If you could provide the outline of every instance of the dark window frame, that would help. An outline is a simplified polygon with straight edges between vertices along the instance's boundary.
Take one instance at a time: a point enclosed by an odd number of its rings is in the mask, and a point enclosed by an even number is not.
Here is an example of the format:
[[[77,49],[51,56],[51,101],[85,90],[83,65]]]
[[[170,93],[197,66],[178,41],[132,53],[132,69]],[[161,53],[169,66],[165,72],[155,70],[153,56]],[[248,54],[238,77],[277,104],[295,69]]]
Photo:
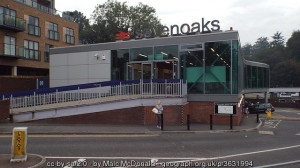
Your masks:
[[[39,22],[39,18],[33,16],[29,16],[28,25],[28,34],[36,36],[41,36],[41,28],[38,26],[40,25]],[[34,23],[31,23],[32,22]]]
[[[24,57],[27,59],[39,61],[40,59],[40,54],[41,56],[40,52],[39,47],[40,49],[39,44],[39,42],[30,40],[26,40],[25,38],[24,42]],[[37,49],[35,49],[36,43],[37,45]],[[27,47],[25,44],[25,43],[27,43]]]
[[[58,28],[58,24],[50,22],[49,25],[48,34],[49,32],[49,39],[52,40],[59,41],[59,35]],[[53,34],[53,36],[50,35]]]

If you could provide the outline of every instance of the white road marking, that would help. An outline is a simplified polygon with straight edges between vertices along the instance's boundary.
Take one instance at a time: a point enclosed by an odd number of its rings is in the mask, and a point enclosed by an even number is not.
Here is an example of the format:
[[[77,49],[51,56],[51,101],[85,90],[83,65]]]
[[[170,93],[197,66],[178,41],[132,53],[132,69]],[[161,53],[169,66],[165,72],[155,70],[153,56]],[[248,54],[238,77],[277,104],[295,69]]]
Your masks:
[[[259,134],[270,135],[274,135],[274,132],[272,131],[259,131]]]
[[[295,135],[300,135],[300,133],[299,133]]]
[[[130,159],[146,159],[171,160],[180,160],[182,161],[169,162],[171,163],[190,162],[200,161],[209,160],[217,160],[229,158],[255,154],[271,152],[289,149],[298,148],[300,147],[300,143],[299,145],[290,146],[278,148],[271,149],[258,151],[245,153],[236,154],[223,156],[218,157],[204,158],[187,158],[161,157],[49,157],[44,157],[47,159],[83,159],[81,158],[88,159],[125,159],[123,160]]]
[[[279,124],[281,121],[282,120],[267,120],[264,122],[264,126],[262,127],[271,128],[276,128]]]

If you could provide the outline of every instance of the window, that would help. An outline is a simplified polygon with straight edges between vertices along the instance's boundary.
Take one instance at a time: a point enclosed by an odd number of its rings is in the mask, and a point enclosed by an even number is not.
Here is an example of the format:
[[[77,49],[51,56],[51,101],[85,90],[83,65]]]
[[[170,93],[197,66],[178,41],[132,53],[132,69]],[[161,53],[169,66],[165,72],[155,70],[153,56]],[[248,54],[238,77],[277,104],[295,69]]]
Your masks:
[[[41,59],[40,58],[39,43],[34,41],[24,40],[24,54],[25,58],[30,59],[37,60]]]
[[[0,7],[0,24],[4,24],[2,23],[6,24],[4,25],[15,26],[16,22],[16,12],[15,10],[7,9],[9,8]]]
[[[37,36],[41,36],[40,35],[39,19],[38,18],[31,16],[29,16],[28,31],[29,34]]]
[[[44,58],[45,63],[46,62],[49,62],[50,48],[53,48],[53,45],[47,44],[45,44]]]
[[[15,37],[7,36],[5,36],[4,39],[4,55],[15,56],[16,54],[16,41]]]
[[[70,28],[66,28],[66,43],[70,44],[74,44],[74,30]]]
[[[53,40],[57,40],[58,41],[59,40],[58,25],[54,23],[49,23],[49,31],[48,29],[49,33],[49,39]]]

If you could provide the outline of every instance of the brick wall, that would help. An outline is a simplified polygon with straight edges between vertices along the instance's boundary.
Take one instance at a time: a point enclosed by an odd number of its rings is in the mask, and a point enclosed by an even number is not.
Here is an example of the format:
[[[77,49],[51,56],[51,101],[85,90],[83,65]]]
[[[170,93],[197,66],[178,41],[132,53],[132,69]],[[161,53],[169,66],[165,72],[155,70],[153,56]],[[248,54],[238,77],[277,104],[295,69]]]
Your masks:
[[[191,121],[191,122],[198,123],[202,123],[209,124],[210,122],[210,115],[213,115],[213,123],[216,124],[229,124],[230,122],[230,117],[229,115],[225,115],[215,114],[215,103],[213,102],[190,102],[189,105],[189,110]],[[237,115],[234,115],[233,118],[233,125],[239,125],[242,119],[243,114],[242,113],[242,107],[237,107]]]
[[[39,42],[39,49],[41,52],[40,59],[39,61],[22,59],[14,59],[0,58],[0,65],[14,66],[29,67],[45,69],[49,69],[49,63],[44,61],[44,52],[45,44],[50,44],[55,47],[70,46],[74,45],[65,43],[64,38],[63,27],[68,27],[74,30],[75,41],[75,45],[79,44],[78,34],[79,28],[78,24],[47,13],[23,4],[10,0],[0,0],[0,6],[7,7],[10,9],[16,10],[17,15],[16,17],[24,19],[27,18],[24,16],[33,16],[39,18],[39,26],[41,30],[41,36],[36,36],[28,34],[27,25],[26,26],[26,31],[22,32],[15,33],[14,31],[3,29],[1,29],[0,34],[0,45],[3,45],[5,34],[16,38],[16,46],[24,46],[24,40],[29,40]],[[59,41],[51,40],[46,35],[48,28],[46,28],[46,22],[50,22],[58,24]]]
[[[15,92],[23,91],[36,89],[36,78],[8,78],[0,77],[0,94],[6,93]]]
[[[143,119],[144,119],[144,115],[143,111],[144,111],[143,107],[133,107],[135,108],[130,108],[117,110],[113,110],[104,112],[93,113],[81,115],[70,116],[57,118],[41,120],[36,121],[34,122],[43,123],[57,123],[78,124],[137,124],[142,125],[144,124]]]
[[[6,121],[7,118],[9,118],[9,108],[10,104],[9,100],[5,100],[4,102],[4,100],[0,100],[0,122]]]

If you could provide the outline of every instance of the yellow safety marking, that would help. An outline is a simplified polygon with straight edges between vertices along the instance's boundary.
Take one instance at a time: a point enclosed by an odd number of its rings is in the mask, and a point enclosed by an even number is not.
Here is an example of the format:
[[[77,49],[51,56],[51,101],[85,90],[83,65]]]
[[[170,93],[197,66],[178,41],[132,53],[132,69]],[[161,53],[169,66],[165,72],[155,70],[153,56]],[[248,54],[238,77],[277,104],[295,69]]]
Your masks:
[[[119,134],[117,135],[28,135],[29,138],[127,138],[144,137],[155,137],[160,135],[158,134],[144,134],[138,135],[140,134],[129,135],[125,135]],[[0,138],[10,138],[13,136],[11,135],[0,135]]]

